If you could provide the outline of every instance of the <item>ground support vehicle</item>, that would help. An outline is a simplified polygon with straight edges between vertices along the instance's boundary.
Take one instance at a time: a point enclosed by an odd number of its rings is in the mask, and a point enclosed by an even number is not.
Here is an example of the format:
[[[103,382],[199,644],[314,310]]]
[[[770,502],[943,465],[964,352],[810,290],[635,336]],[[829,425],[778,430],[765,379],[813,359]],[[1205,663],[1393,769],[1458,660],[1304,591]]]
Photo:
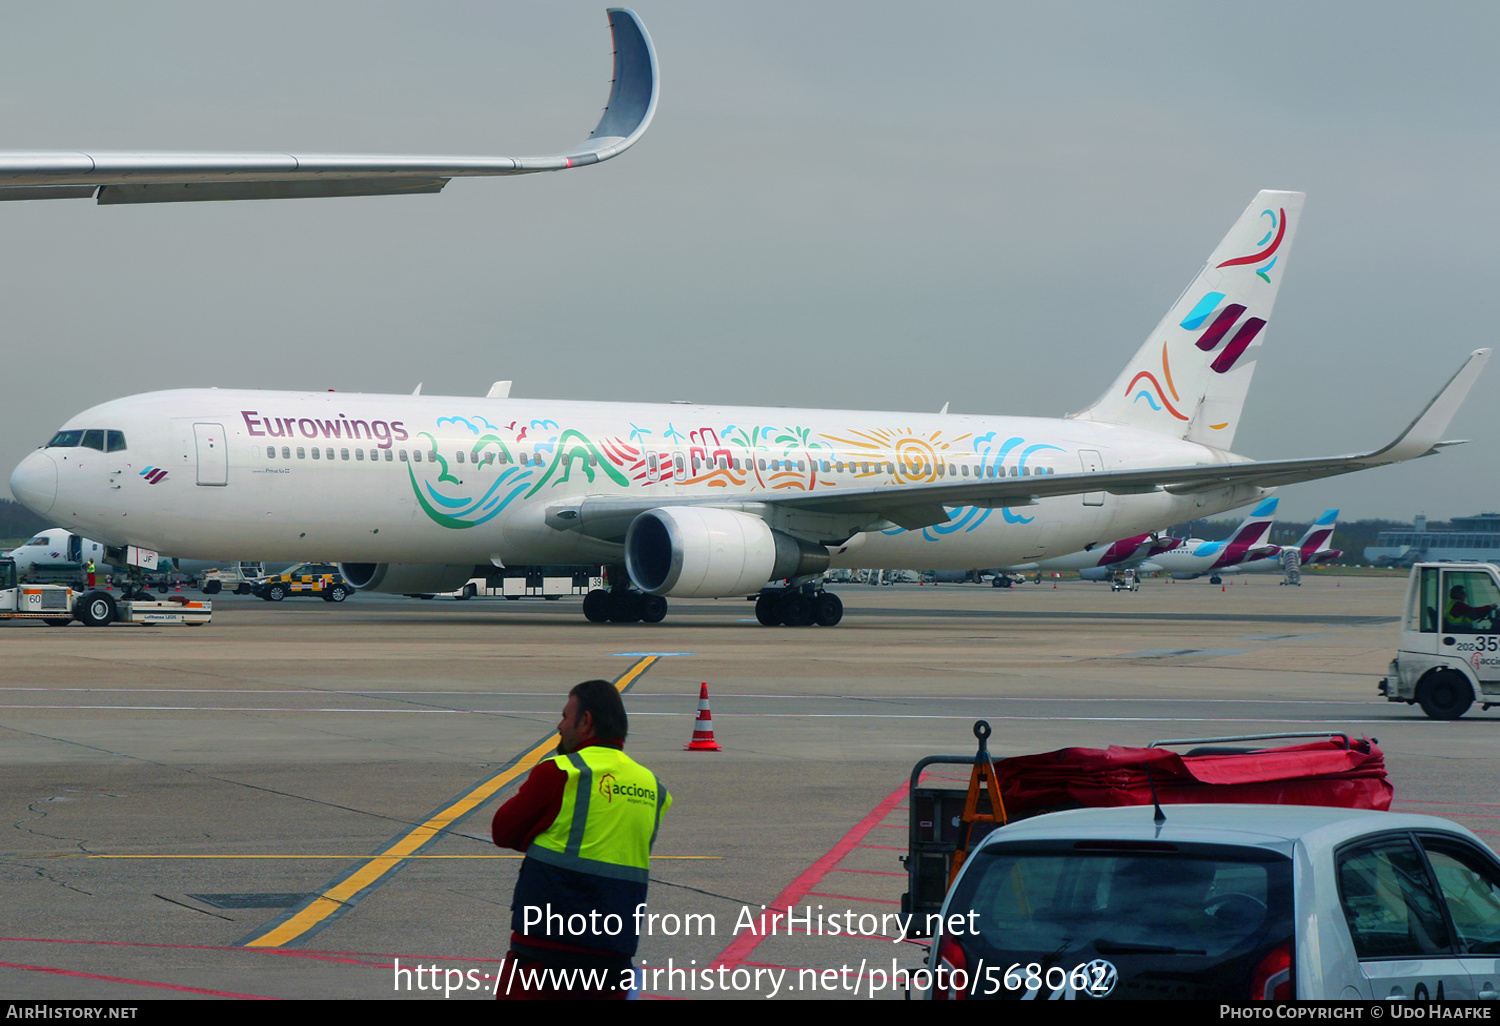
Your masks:
[[[451,595],[456,599],[463,600],[479,597],[496,597],[514,601],[524,598],[542,598],[552,602],[566,596],[586,596],[590,591],[602,589],[606,586],[606,577],[600,565],[574,567],[568,566],[526,566],[497,569],[488,576],[472,578]]]
[[[146,601],[135,599],[117,599],[106,591],[96,590],[81,593],[65,585],[23,584],[18,581],[14,561],[0,558],[0,619],[37,619],[50,626],[65,626],[76,619],[88,626],[105,626],[114,622],[149,624],[173,623],[191,625],[200,625],[211,621],[211,604],[175,596],[164,601]]]
[[[992,760],[1002,806],[1001,824],[1070,809],[1153,804],[1227,803],[1328,805],[1387,810],[1394,792],[1386,777],[1382,752],[1376,743],[1333,731],[1157,741],[1147,748],[1063,749],[1056,752]],[[911,774],[908,855],[903,859],[908,877],[908,892],[902,896],[902,913],[916,913],[919,921],[938,911],[956,870],[956,853],[972,849],[999,824],[982,820],[993,811],[990,790],[922,784],[921,775],[931,765],[972,765],[987,757],[988,723],[981,720],[974,725],[980,747],[975,756],[937,755],[918,761]],[[1253,741],[1304,739],[1322,740],[1270,749],[1256,748]],[[962,816],[971,791],[976,793],[979,818]],[[1170,747],[1192,746],[1181,756]]]
[[[251,592],[267,601],[278,602],[288,597],[300,595],[312,596],[336,603],[344,601],[356,590],[345,581],[336,565],[328,563],[301,563],[281,573],[263,577],[251,585]]]
[[[255,586],[261,579],[263,575],[262,565],[257,562],[240,562],[226,568],[204,571],[198,583],[204,594],[217,594],[226,589],[238,595],[252,594]]]
[[[1465,562],[1415,563],[1410,572],[1398,653],[1390,664],[1388,675],[1379,682],[1379,693],[1390,701],[1419,704],[1428,718],[1457,719],[1477,700],[1485,710],[1500,702],[1500,569],[1493,564]]]
[[[1111,592],[1126,591],[1138,591],[1140,586],[1138,574],[1133,569],[1118,571],[1111,577]]]

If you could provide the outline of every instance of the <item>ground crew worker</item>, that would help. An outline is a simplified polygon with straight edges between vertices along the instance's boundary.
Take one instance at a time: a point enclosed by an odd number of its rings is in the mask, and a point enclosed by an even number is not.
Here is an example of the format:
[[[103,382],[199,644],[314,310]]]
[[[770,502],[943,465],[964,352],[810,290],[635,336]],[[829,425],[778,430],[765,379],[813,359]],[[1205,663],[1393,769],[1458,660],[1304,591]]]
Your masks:
[[[87,584],[90,589],[95,588],[96,574],[96,568],[94,560],[91,557],[86,564]]]
[[[1448,630],[1473,631],[1477,621],[1492,619],[1495,609],[1494,604],[1478,607],[1469,606],[1466,601],[1466,589],[1461,585],[1450,588],[1450,600],[1445,611]]]
[[[621,999],[629,996],[633,956],[638,946],[636,909],[646,902],[650,853],[662,816],[673,800],[654,774],[623,754],[629,724],[621,697],[611,682],[591,679],[571,689],[558,726],[558,754],[536,766],[516,794],[496,811],[491,828],[494,844],[526,853],[512,899],[511,948],[501,968],[496,997],[515,999],[566,997]],[[579,970],[599,970],[590,982]]]

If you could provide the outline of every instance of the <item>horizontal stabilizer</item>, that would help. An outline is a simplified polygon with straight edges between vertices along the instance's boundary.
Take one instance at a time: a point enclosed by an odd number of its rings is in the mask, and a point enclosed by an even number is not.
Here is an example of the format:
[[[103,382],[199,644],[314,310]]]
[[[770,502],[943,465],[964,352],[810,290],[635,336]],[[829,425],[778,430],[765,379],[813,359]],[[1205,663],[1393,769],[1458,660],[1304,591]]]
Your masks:
[[[609,102],[596,128],[586,141],[569,153],[538,157],[251,153],[73,152],[0,151],[0,200],[78,198],[96,195],[100,204],[420,194],[438,192],[453,177],[500,176],[560,170],[597,163],[621,154],[638,140],[653,119],[658,99],[657,61],[652,43],[638,16],[627,8],[608,11],[615,46],[614,75]]]

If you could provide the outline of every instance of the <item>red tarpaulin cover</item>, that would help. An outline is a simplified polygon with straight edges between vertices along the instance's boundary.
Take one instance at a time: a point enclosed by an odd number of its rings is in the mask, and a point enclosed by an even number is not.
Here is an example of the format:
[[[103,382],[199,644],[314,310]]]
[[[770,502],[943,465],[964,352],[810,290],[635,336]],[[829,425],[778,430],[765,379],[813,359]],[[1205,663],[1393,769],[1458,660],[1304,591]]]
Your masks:
[[[1388,810],[1393,796],[1380,748],[1366,738],[1348,747],[1339,739],[1242,753],[1187,756],[1162,748],[1064,749],[1048,753],[1003,759],[994,766],[1010,820],[1062,809],[1152,804],[1148,768],[1161,804],[1218,803],[1293,804]]]

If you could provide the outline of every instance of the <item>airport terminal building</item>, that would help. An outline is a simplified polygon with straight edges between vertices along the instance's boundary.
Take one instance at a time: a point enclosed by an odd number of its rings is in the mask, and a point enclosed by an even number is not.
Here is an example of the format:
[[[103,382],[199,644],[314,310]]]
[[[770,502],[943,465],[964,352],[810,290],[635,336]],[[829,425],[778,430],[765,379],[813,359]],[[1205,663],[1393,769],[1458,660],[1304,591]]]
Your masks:
[[[1419,561],[1479,561],[1500,563],[1500,513],[1490,512],[1472,516],[1451,518],[1452,528],[1444,530],[1429,530],[1426,516],[1418,515],[1411,530],[1382,531],[1377,537],[1376,544],[1364,549],[1364,560],[1375,565],[1406,565]]]

